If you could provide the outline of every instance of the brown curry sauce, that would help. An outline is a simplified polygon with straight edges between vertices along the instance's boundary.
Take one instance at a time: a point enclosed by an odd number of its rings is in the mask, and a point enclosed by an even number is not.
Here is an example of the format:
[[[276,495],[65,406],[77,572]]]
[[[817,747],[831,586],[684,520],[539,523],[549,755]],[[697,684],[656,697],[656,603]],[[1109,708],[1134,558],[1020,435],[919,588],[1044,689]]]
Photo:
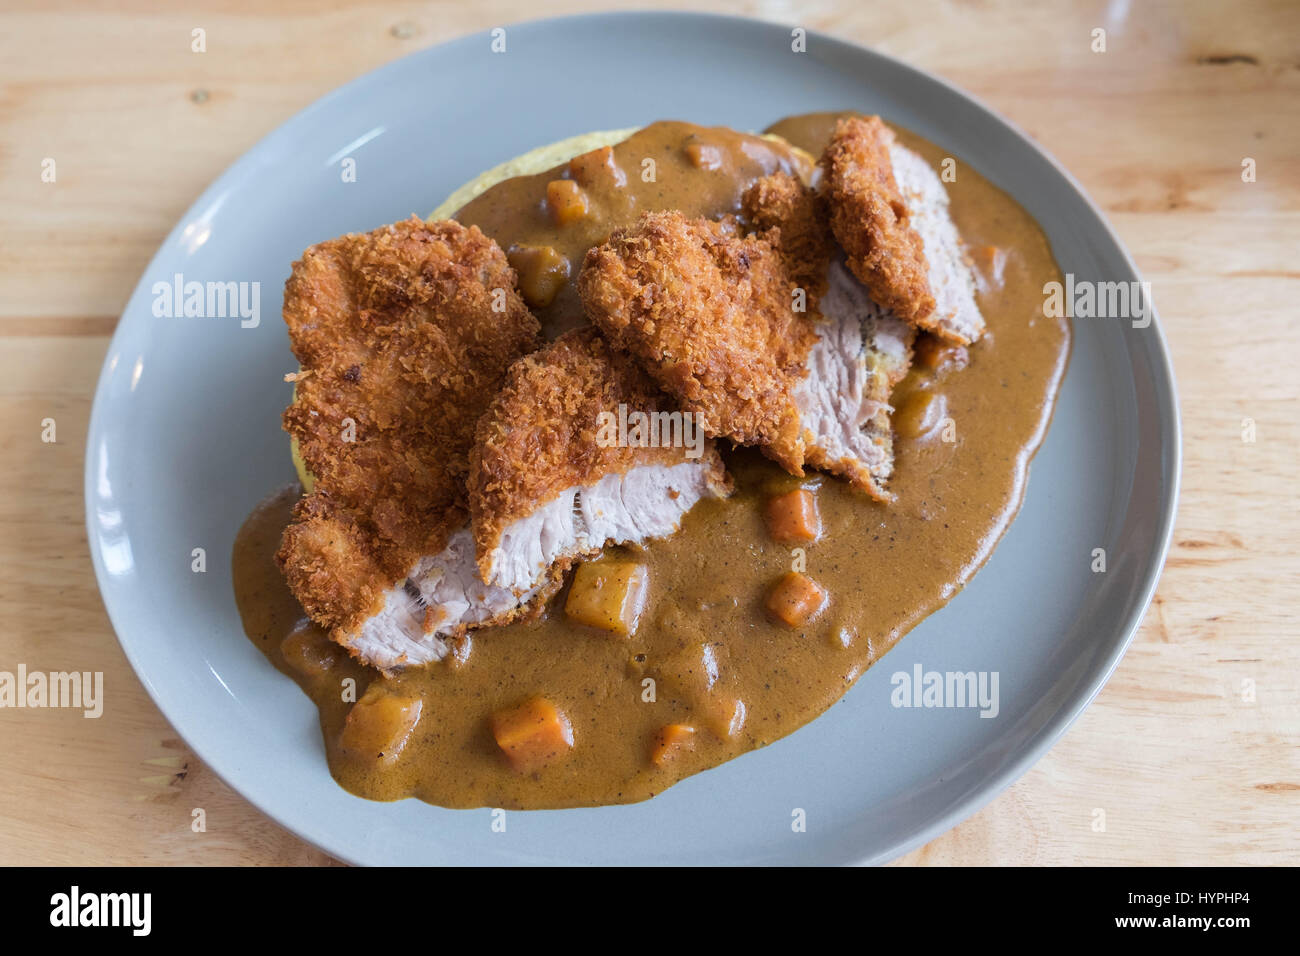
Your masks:
[[[891,506],[877,503],[828,475],[795,479],[750,449],[723,450],[737,490],[728,501],[705,501],[688,514],[678,535],[628,552],[649,569],[649,601],[634,637],[619,637],[567,620],[562,592],[540,618],[477,632],[447,661],[388,679],[395,692],[422,700],[422,715],[400,756],[386,765],[350,754],[337,743],[349,709],[343,679],[354,679],[357,698],[380,674],[352,660],[305,617],[284,583],[273,557],[300,488],[285,488],[255,510],[237,536],[232,560],[236,598],[248,637],[318,705],[331,773],[351,793],[382,801],[412,796],[446,807],[554,808],[631,802],[649,798],[679,780],[785,736],[822,713],[911,628],[953,597],[985,561],[1019,508],[1030,459],[1043,438],[1069,351],[1069,321],[1043,316],[1041,288],[1060,275],[1042,231],[1018,203],[960,163],[957,182],[948,184],[952,216],[971,249],[1000,249],[1000,280],[985,285],[978,299],[990,331],[969,350],[969,367],[931,370],[918,363],[895,393],[896,466]],[[660,122],[612,148],[626,182],[586,186],[592,214],[577,229],[551,224],[541,200],[559,170],[500,182],[467,205],[456,218],[478,225],[504,247],[552,246],[576,273],[586,248],[645,210],[672,208],[711,218],[736,211],[748,181],[779,168],[798,169],[804,161],[778,144],[726,130]],[[772,542],[762,517],[768,495],[798,487],[815,488],[823,534],[804,548],[806,573],[829,592],[829,606],[798,631],[773,624],[762,609],[769,586],[800,559],[792,547]],[[490,715],[539,694],[555,702],[571,721],[575,746],[563,759],[531,775],[512,770],[491,735]],[[816,156],[821,153],[837,113],[784,119],[769,129]],[[537,313],[551,336],[583,321],[570,281]],[[691,745],[661,767],[648,759],[658,731],[672,722],[697,726]],[[744,701],[745,723],[730,739],[705,729],[724,698]],[[899,129],[900,140],[938,166],[945,154],[930,143]],[[638,175],[646,158],[657,160],[655,183]],[[714,685],[703,660],[707,652],[717,664]],[[647,703],[645,678],[654,680],[655,700]]]

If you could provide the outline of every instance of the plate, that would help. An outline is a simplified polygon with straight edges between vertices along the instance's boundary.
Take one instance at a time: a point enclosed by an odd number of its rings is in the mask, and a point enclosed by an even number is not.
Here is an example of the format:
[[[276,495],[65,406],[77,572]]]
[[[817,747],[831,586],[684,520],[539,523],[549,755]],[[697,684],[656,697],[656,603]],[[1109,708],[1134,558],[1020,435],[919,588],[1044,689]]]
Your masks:
[[[813,33],[793,52],[791,27],[730,17],[638,13],[572,17],[508,26],[500,53],[487,31],[416,53],[347,84],[285,123],[226,171],[180,220],[149,265],[121,317],[98,384],[88,439],[85,485],[89,539],[101,592],[122,646],[150,696],[201,760],[268,816],[340,860],[369,864],[818,864],[883,862],[932,839],[981,807],[1034,763],[1090,702],[1118,662],[1151,597],[1171,538],[1181,459],[1173,374],[1157,320],[1145,329],[1114,320],[1076,319],[1073,353],[1048,437],[1033,463],[1023,510],[986,566],[949,605],[923,622],[824,716],[781,741],[680,783],[651,801],[628,806],[508,814],[504,834],[493,828],[491,810],[451,811],[410,800],[378,804],[348,795],[329,776],[314,705],[244,637],[233,599],[229,561],[234,534],[255,503],[294,476],[279,418],[291,395],[282,375],[293,368],[279,300],[291,264],[311,243],[429,211],[458,185],[504,159],[573,134],[674,118],[757,130],[788,114],[845,108],[878,113],[929,138],[1012,194],[1044,227],[1062,271],[1083,279],[1138,281],[1135,267],[1104,219],[1067,172],[1011,125],[945,82],[869,50]],[[994,720],[967,709],[894,709],[890,676],[920,663],[927,669],[999,672],[1000,712]],[[166,317],[177,275],[185,281],[244,283],[247,319]],[[1090,571],[1096,548],[1107,551],[1107,572]]]

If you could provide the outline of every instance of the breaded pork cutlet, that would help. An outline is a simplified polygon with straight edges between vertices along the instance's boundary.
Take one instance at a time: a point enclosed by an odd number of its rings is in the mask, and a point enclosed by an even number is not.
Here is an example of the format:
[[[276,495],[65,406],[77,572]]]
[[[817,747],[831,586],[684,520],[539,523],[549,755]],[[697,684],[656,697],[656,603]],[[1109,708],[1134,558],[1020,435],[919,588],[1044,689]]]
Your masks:
[[[791,400],[791,387],[816,339],[813,324],[793,309],[794,282],[769,233],[742,237],[735,221],[689,220],[677,211],[644,213],[632,227],[615,231],[606,243],[588,251],[578,282],[586,313],[616,347],[633,354],[660,385],[700,421],[709,434],[760,447],[777,462],[797,473],[803,461],[796,409]]]
[[[897,143],[895,135],[877,116],[841,118],[820,162],[823,173],[822,185],[834,234],[846,253],[848,267],[867,288],[877,304],[915,326],[961,344],[970,344],[982,335],[986,326],[975,299],[975,284],[966,250],[948,211],[948,195],[940,179],[921,156]]]
[[[878,117],[840,119],[822,157],[823,185],[828,201],[832,231],[846,253],[849,268],[864,283],[877,303],[906,320],[916,322],[934,311],[935,302],[930,290],[923,241],[911,224],[909,211],[895,179],[889,150],[895,135]]]
[[[827,264],[837,250],[828,225],[828,214],[824,198],[792,175],[780,172],[758,179],[742,194],[742,215],[752,230],[764,234],[779,250],[792,281],[807,291],[807,311],[815,311],[818,300],[826,288]]]
[[[387,671],[440,658],[448,652],[444,637],[495,616],[517,613],[519,602],[510,594],[489,595],[475,577],[467,511],[468,452],[476,421],[497,390],[510,363],[538,345],[539,325],[515,291],[515,276],[499,246],[479,231],[450,221],[430,223],[414,218],[364,234],[349,235],[312,246],[295,265],[285,288],[284,316],[301,370],[295,375],[296,399],[284,414],[284,427],[295,440],[315,485],[299,504],[276,556],[291,588],[309,615],[354,655]]]
[[[772,204],[755,195],[748,198],[750,219],[773,224],[766,232],[740,237],[733,224],[684,219],[679,213],[650,213],[588,254],[578,283],[588,315],[616,346],[632,353],[685,410],[702,416],[709,434],[756,446],[792,473],[801,476],[805,465],[831,470],[878,499],[889,498],[885,486],[894,464],[887,397],[910,363],[911,328],[876,305],[847,270],[830,257],[831,243],[818,244],[810,234],[788,245],[816,215],[807,195]],[[794,292],[805,282],[822,289],[815,312],[794,312]],[[783,248],[802,250],[786,257]]]
[[[639,543],[675,533],[685,513],[704,497],[726,497],[731,487],[715,445],[698,433],[631,358],[610,348],[594,328],[567,332],[544,349],[517,361],[509,370],[505,384],[480,421],[471,455],[470,502],[480,572],[484,581],[517,594],[529,593],[557,579],[576,560],[593,554],[609,544]]]

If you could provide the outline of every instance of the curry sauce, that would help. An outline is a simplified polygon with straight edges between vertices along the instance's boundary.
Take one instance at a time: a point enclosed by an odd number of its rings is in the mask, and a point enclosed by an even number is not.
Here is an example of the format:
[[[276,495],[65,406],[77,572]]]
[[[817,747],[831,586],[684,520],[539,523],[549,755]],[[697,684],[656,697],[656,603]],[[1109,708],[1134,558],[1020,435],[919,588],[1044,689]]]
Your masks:
[[[386,800],[412,796],[446,807],[556,808],[630,802],[649,798],[679,780],[785,736],[826,710],[914,625],[952,598],[986,560],[1021,503],[1030,458],[1043,438],[1069,351],[1069,321],[1043,317],[1041,288],[1060,276],[1043,233],[1019,204],[959,162],[956,182],[948,184],[952,216],[976,261],[988,334],[967,349],[941,348],[922,338],[914,367],[893,395],[896,465],[890,485],[897,501],[881,504],[827,475],[793,478],[751,449],[723,450],[737,490],[729,500],[704,500],[686,516],[679,534],[638,549],[608,548],[605,555],[645,566],[647,599],[635,634],[624,638],[569,620],[562,591],[538,618],[472,633],[444,662],[388,678],[352,660],[302,615],[273,558],[300,488],[285,488],[254,510],[237,537],[232,560],[236,598],[248,637],[317,703],[332,774],[352,794]],[[572,282],[586,249],[647,210],[672,208],[712,218],[736,212],[747,183],[776,169],[808,174],[807,156],[774,140],[680,123],[658,123],[582,164],[500,182],[469,203],[456,218],[479,226],[513,256],[525,294],[551,336],[584,321]],[[493,715],[540,695],[564,712],[572,729],[573,749],[543,769],[521,773],[505,759],[492,732]],[[401,752],[382,761],[356,755],[339,744],[348,710],[373,681],[419,703],[419,719]],[[794,629],[775,623],[763,605],[774,583],[793,570],[804,572],[826,592],[826,606],[809,624]],[[816,541],[794,545],[775,542],[764,519],[772,496],[803,488],[812,494],[821,527]],[[836,113],[784,119],[769,130],[816,156],[830,137]],[[944,152],[901,129],[899,139],[938,168]],[[585,215],[557,222],[556,200],[579,196]],[[664,727],[693,727],[690,737],[665,741]],[[549,184],[572,178],[582,190],[562,186],[547,202]],[[642,174],[653,159],[653,180]]]

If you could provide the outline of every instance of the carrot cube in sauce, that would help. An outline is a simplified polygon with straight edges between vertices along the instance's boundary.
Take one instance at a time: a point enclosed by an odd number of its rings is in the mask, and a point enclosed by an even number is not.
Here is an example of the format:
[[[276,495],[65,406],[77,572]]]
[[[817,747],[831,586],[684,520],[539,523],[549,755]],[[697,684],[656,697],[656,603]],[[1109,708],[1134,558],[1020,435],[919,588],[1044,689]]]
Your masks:
[[[547,699],[538,697],[526,701],[516,707],[496,713],[492,719],[492,729],[496,742],[513,767],[520,772],[528,773],[541,769],[568,753],[574,745],[572,727],[566,715]]]
[[[744,725],[747,714],[747,708],[742,699],[729,696],[721,696],[710,701],[706,708],[707,714],[706,724],[711,733],[723,740],[734,738],[739,734]]]
[[[421,698],[403,695],[390,691],[382,680],[372,682],[360,699],[353,705],[347,716],[340,740],[343,749],[358,757],[369,758],[384,767],[393,764],[401,754],[421,716],[423,703]]]
[[[814,541],[821,533],[821,524],[815,496],[811,490],[801,488],[768,499],[765,510],[765,518],[769,534],[775,542],[790,544]]]
[[[626,176],[615,160],[612,147],[607,145],[572,158],[569,162],[570,175],[582,186],[591,186],[603,182],[609,182],[618,187],[626,186]]]
[[[634,634],[642,612],[648,590],[648,575],[645,565],[625,561],[601,560],[581,564],[576,570],[565,605],[565,613],[571,620],[625,636]]]
[[[686,155],[693,166],[702,170],[709,171],[720,169],[722,165],[722,152],[717,145],[698,142],[692,142],[685,146]]]
[[[548,182],[546,189],[546,201],[554,222],[558,225],[563,225],[581,220],[587,215],[589,206],[586,194],[577,182],[566,179],[559,179]]]
[[[797,628],[814,618],[826,603],[826,593],[815,581],[800,572],[789,572],[782,576],[771,589],[765,603],[766,610],[774,620],[791,628]]]
[[[682,752],[691,748],[694,742],[695,728],[685,724],[676,723],[664,726],[656,734],[652,742],[651,753],[651,762],[658,766],[662,766],[675,758]]]

